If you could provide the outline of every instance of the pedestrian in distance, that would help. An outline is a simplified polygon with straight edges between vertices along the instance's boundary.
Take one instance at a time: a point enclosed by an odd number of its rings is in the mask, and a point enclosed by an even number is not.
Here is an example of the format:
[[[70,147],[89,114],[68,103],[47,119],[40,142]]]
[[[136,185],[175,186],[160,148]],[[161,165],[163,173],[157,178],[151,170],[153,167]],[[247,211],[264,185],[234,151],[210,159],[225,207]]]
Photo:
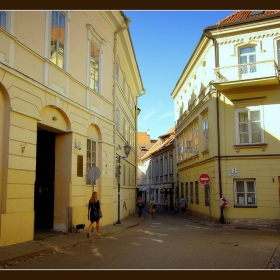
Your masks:
[[[165,197],[164,203],[165,213],[168,214],[168,207],[169,203],[167,197]]]
[[[152,196],[149,204],[151,206],[149,207],[149,211],[152,215],[152,218],[155,218],[155,213],[157,206],[155,202],[153,197]]]
[[[144,207],[144,201],[143,201],[141,196],[139,194],[137,201],[138,215],[140,218],[142,215],[142,210]]]
[[[187,198],[186,200],[182,194],[180,206],[181,208],[182,214],[183,215],[181,216],[186,215],[187,202]]]
[[[100,228],[99,221],[101,217],[102,219],[102,212],[99,200],[98,199],[98,194],[97,192],[93,192],[91,197],[89,201],[88,208],[88,220],[90,220],[90,224],[88,228],[87,237],[90,238],[90,232],[95,222],[96,222],[96,227],[97,235],[100,235]]]

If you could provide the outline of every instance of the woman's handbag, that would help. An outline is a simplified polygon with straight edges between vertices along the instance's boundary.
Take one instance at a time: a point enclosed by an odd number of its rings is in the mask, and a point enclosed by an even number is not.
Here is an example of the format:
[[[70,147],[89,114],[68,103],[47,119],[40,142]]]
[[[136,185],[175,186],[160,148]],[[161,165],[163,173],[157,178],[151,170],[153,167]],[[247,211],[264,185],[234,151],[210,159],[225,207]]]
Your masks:
[[[157,208],[157,205],[154,203],[153,202],[152,208],[155,209]]]

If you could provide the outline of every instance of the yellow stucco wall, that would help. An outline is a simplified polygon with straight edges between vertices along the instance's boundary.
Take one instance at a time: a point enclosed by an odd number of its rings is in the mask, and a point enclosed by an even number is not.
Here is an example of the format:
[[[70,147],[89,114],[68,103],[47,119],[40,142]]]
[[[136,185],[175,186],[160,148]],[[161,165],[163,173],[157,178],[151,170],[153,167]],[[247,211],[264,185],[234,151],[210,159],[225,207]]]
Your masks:
[[[118,11],[106,12],[84,11],[66,12],[66,20],[70,31],[66,35],[67,46],[65,59],[68,68],[63,70],[49,61],[47,31],[45,24],[50,20],[51,11],[14,11],[13,16],[13,34],[0,30],[0,81],[0,155],[2,159],[0,166],[0,204],[1,208],[0,221],[0,246],[33,240],[35,215],[34,208],[35,195],[37,130],[46,130],[55,134],[54,208],[53,229],[63,231],[73,231],[78,223],[85,223],[88,227],[87,212],[87,204],[93,190],[92,186],[86,184],[87,174],[87,138],[96,142],[97,167],[102,171],[94,187],[102,204],[103,217],[101,221],[101,226],[114,223],[117,219],[117,186],[115,174],[115,142],[125,144],[123,136],[116,137],[114,128],[115,114],[113,106],[117,92],[113,95],[114,73],[114,33],[110,21],[117,18],[115,24],[121,25],[124,19]],[[87,48],[90,38],[98,38],[102,47],[102,65],[100,94],[89,89],[87,83]],[[131,93],[134,98],[131,102],[131,108],[135,106],[136,94],[140,93],[141,84],[138,71],[129,61],[133,58],[123,50],[119,50],[122,62],[131,87]],[[135,182],[131,182],[129,186],[122,186],[121,203],[125,202],[126,209],[121,208],[121,219],[135,211]],[[135,134],[136,118],[135,113],[127,104],[127,99],[122,99],[121,103],[127,116],[128,121]],[[135,148],[127,161],[127,165],[135,168]],[[77,156],[82,156],[82,176],[78,176]],[[117,48],[124,48],[124,44],[130,44],[129,38],[123,38]],[[86,24],[92,24],[94,35],[87,29]],[[81,142],[81,149],[76,148],[77,142]]]

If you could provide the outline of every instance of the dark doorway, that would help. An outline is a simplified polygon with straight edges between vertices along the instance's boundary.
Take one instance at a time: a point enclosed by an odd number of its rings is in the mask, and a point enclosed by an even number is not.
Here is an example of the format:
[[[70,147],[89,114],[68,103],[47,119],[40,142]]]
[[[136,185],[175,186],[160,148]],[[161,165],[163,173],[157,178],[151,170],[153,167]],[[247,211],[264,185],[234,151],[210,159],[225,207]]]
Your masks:
[[[49,131],[43,130],[37,130],[37,144],[36,167],[36,175],[34,200],[35,220],[35,228],[38,229],[53,229],[54,205],[54,189],[55,167],[55,134]]]

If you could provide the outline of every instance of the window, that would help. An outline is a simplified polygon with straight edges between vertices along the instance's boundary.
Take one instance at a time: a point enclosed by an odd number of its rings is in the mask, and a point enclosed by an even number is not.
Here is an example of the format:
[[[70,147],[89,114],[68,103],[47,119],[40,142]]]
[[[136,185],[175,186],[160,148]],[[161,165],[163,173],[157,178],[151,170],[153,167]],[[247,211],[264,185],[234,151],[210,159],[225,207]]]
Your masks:
[[[172,153],[169,157],[169,174],[173,174],[173,156]]]
[[[132,89],[128,88],[128,105],[130,109],[131,107],[130,100],[131,90]]]
[[[90,88],[96,92],[99,93],[99,54],[99,50],[92,41],[90,45]]]
[[[209,135],[208,122],[208,118],[204,119],[202,123],[203,135],[203,150],[207,150],[209,147]]]
[[[123,75],[123,85],[122,90],[123,88],[123,94],[125,95],[126,81],[125,75]]]
[[[187,203],[189,200],[189,196],[188,183],[185,183],[185,198],[187,199]]]
[[[264,141],[263,131],[262,126],[263,128],[262,114],[260,109],[256,108],[257,109],[247,109],[237,110],[236,112],[237,134],[237,144],[246,144],[263,143]]]
[[[168,175],[168,159],[166,155],[165,154],[164,161],[164,175]]]
[[[88,175],[88,173],[89,169],[96,166],[96,142],[90,139],[87,139],[87,170],[86,170]],[[87,185],[91,185],[93,182],[93,185],[95,185],[95,181],[91,182],[87,175],[86,181],[87,179],[86,183]]]
[[[256,184],[255,179],[248,179],[244,180],[234,180],[235,196],[235,205],[238,206],[256,206]]]
[[[6,12],[2,11],[0,11],[0,28],[6,30],[7,30],[7,16]]]
[[[190,182],[190,194],[191,198],[190,196],[190,202],[193,203],[194,201],[194,193],[193,186],[193,182]]]
[[[124,117],[123,122],[123,135],[126,140],[126,120]]]
[[[184,194],[184,183],[181,183],[181,196],[185,195]]]
[[[205,200],[205,206],[210,206],[210,187],[207,183],[207,185],[204,185]]]
[[[120,126],[120,112],[119,108],[117,108],[116,113],[116,127],[119,132]]]
[[[119,65],[119,61],[117,61],[116,64],[116,79],[118,83],[119,81],[119,70],[120,72]]]
[[[245,47],[240,49],[239,52],[239,56],[240,64],[244,64],[239,68],[241,75],[246,74],[252,73],[256,72],[256,47],[254,46],[248,46],[250,47]]]
[[[197,124],[194,128],[194,154],[197,155],[199,151],[198,142],[198,126]]]
[[[51,30],[51,41],[50,56],[50,60],[55,64],[61,68],[63,69],[64,67],[64,54],[65,44],[64,46],[65,38],[65,22],[66,24],[65,18],[65,14],[61,12],[57,11],[52,11]]]
[[[196,204],[199,204],[199,188],[198,181],[195,181],[195,198]]]

